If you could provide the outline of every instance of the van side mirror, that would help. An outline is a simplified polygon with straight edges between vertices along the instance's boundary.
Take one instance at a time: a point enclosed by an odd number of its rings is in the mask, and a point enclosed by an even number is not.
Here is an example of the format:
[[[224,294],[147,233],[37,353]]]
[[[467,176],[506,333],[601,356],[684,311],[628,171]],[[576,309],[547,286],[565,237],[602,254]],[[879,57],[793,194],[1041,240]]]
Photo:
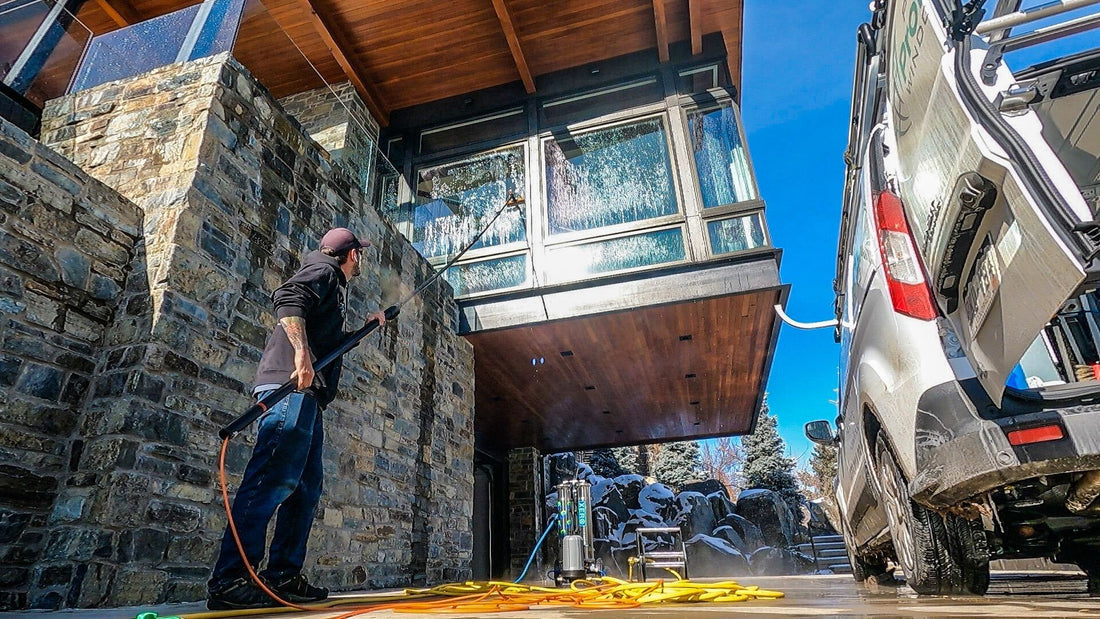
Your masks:
[[[827,445],[831,445],[834,442],[835,438],[832,428],[828,421],[821,420],[817,420],[806,423],[804,427],[804,432],[808,439],[815,443]]]

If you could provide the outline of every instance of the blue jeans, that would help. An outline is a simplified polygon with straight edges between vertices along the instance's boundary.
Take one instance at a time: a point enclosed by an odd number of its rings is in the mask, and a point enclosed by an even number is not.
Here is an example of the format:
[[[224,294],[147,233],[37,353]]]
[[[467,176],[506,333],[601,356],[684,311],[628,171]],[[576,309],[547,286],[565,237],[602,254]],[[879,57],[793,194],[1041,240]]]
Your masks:
[[[278,514],[267,565],[261,576],[270,582],[298,574],[302,570],[309,533],[322,490],[322,451],[323,437],[322,418],[316,400],[311,396],[294,391],[261,416],[256,442],[232,507],[232,516],[250,564],[256,568],[264,557],[267,526],[278,508]],[[209,584],[210,590],[217,590],[236,578],[247,577],[247,572],[228,525],[223,535],[220,553]],[[259,394],[261,399],[270,391]]]

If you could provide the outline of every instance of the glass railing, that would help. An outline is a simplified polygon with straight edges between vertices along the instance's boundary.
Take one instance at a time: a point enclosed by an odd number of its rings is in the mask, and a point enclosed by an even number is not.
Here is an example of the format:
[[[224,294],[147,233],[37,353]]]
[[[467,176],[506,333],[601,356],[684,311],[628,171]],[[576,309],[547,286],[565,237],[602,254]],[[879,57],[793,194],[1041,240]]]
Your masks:
[[[6,96],[34,106],[39,109],[49,100],[66,94],[69,90],[78,67],[93,36],[93,31],[66,9],[64,3],[49,4],[41,0],[15,0],[0,4],[0,79],[3,85],[0,89]]]

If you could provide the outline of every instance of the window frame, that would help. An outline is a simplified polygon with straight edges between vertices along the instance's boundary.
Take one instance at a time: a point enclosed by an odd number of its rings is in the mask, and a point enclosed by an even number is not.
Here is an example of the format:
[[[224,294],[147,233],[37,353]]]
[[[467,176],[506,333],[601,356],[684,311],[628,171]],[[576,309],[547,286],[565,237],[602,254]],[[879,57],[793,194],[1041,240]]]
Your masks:
[[[704,236],[704,242],[708,258],[717,258],[738,255],[772,247],[772,241],[766,221],[765,210],[761,204],[760,208],[753,210],[741,210],[731,211],[720,216],[708,217],[702,221]],[[764,244],[757,246],[728,252],[716,253],[710,241],[709,224],[713,222],[759,215]]]
[[[629,115],[618,113],[588,122],[564,126],[564,130],[571,135],[578,132],[583,133],[611,129],[658,118],[663,129],[669,168],[677,211],[673,214],[596,228],[551,234],[549,230],[549,211],[551,207],[548,198],[547,182],[546,143],[557,138],[554,130],[541,131],[538,137],[539,153],[539,193],[543,210],[540,233],[543,246],[548,249],[579,241],[601,237],[613,237],[633,231],[659,227],[682,222],[686,219],[686,207],[676,162],[675,147],[671,124],[666,106],[662,103],[639,110],[631,110]]]
[[[707,218],[734,212],[763,208],[763,202],[748,143],[739,106],[725,88],[710,89],[706,94],[687,95],[679,97],[677,106],[680,126],[683,137],[683,160],[689,172],[695,201],[700,212]],[[746,166],[755,197],[745,200],[708,207],[704,206],[695,157],[689,146],[690,128],[688,122],[688,114],[696,111],[705,113],[717,110],[727,105],[732,109],[741,145],[745,152]]]
[[[540,268],[538,276],[541,287],[565,285],[597,279],[688,264],[693,263],[691,242],[685,221],[659,226],[636,229],[623,230],[615,234],[603,235],[595,237],[588,237],[557,244],[552,247],[547,246],[544,250],[544,258],[549,259],[542,264],[547,264],[552,257],[552,250],[557,250],[586,245],[623,238],[674,229],[679,229],[683,243],[685,259],[681,260],[595,273],[584,274],[570,279],[559,280],[551,278],[548,269]]]
[[[498,288],[472,293],[461,294],[454,290],[453,284],[447,279],[445,274],[440,276],[451,286],[455,299],[473,299],[533,288],[535,284],[535,277],[533,265],[533,248],[527,247],[497,254],[476,256],[471,258],[463,257],[464,258],[450,267],[457,268],[491,260],[504,259],[522,255],[526,255],[524,282],[517,286]],[[438,265],[431,265],[437,269],[443,266],[447,263],[443,262]]]
[[[486,155],[519,147],[523,155],[524,184],[525,233],[525,240],[499,245],[470,249],[464,256],[462,262],[474,262],[490,257],[503,257],[508,254],[522,250],[530,251],[532,247],[532,201],[528,198],[532,181],[530,173],[530,150],[528,140],[515,141],[484,150],[475,150],[444,160],[417,163],[413,168],[412,175],[416,182],[412,189],[415,195],[419,184],[419,175],[422,170],[458,163],[476,156]],[[437,268],[446,264],[455,254],[446,254],[441,256],[425,257],[432,266]],[[528,259],[528,270],[530,271],[530,259]],[[502,203],[498,208],[504,208]]]

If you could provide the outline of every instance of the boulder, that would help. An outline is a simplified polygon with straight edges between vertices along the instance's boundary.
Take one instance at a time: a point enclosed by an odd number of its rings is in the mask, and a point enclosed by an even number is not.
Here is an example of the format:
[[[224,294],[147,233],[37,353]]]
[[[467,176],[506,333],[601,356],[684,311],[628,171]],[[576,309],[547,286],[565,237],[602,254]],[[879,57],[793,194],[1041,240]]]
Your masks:
[[[599,477],[594,472],[590,465],[583,463],[578,463],[576,470],[576,479],[587,481],[591,484],[594,477]]]
[[[762,533],[757,526],[743,517],[736,514],[729,514],[717,522],[716,531],[724,526],[730,527],[742,540],[744,545],[742,549],[744,552],[749,553],[765,545]]]
[[[750,489],[739,494],[736,506],[736,513],[755,524],[760,530],[766,545],[784,548],[793,545],[798,537],[793,516],[787,504],[778,493],[765,489]]]
[[[731,577],[748,575],[752,573],[748,562],[743,554],[725,540],[707,535],[696,535],[688,540],[685,544],[689,574],[689,578],[714,577]]]
[[[677,514],[679,509],[675,493],[666,485],[658,483],[648,485],[639,490],[638,499],[640,509],[657,516],[665,522],[671,522]]]
[[[607,485],[600,484],[599,491],[599,497],[593,492],[592,504],[594,509],[598,507],[603,507],[608,509],[615,514],[614,522],[619,523],[623,522],[630,517],[631,511],[628,507],[622,495],[621,487],[616,482],[612,482]]]
[[[726,488],[719,481],[712,479],[708,479],[710,480],[690,482],[683,485],[680,489],[681,492],[688,491],[698,492],[706,496],[719,492],[729,498]]]
[[[641,509],[638,500],[639,492],[647,485],[644,477],[634,474],[627,474],[618,476],[614,478],[614,484],[618,489],[628,509],[634,510]]]
[[[832,522],[827,511],[830,501],[829,499],[820,499],[806,503],[809,514],[808,528],[811,535],[834,535],[838,533]]]
[[[705,496],[697,492],[680,492],[677,499],[679,510],[672,522],[673,526],[680,526],[686,539],[701,534],[709,536],[717,524],[710,503]]]
[[[735,505],[728,497],[724,491],[707,494],[707,498],[711,505],[716,520],[720,520],[726,516],[735,513]]]
[[[791,575],[808,574],[814,571],[814,560],[809,556],[800,552],[779,548],[765,546],[757,550],[750,555],[749,560],[753,573],[759,576]]]
[[[712,536],[726,541],[736,549],[743,553],[751,552],[742,538],[733,528],[727,525],[723,525],[715,528],[713,532]]]

